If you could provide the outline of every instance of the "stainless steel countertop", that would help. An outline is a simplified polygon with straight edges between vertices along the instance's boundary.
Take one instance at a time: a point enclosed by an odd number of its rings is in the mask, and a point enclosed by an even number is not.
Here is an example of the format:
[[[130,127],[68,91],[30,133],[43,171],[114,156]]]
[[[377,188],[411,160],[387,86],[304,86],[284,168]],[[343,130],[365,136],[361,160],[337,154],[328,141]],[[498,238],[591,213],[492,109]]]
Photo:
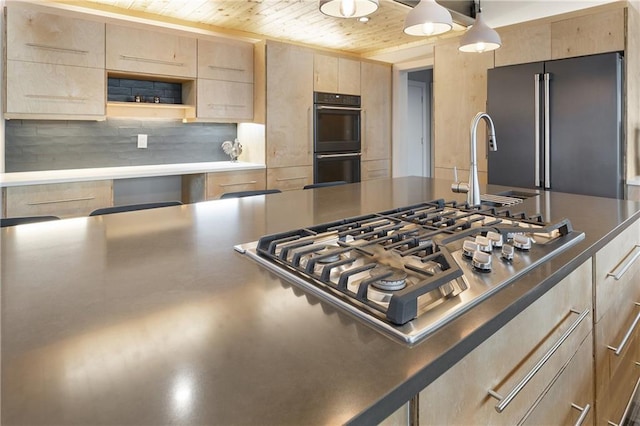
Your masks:
[[[451,194],[448,181],[411,177],[247,198],[222,200],[168,208],[2,228],[2,324],[2,425],[39,425],[288,424],[370,424],[382,420],[570,272],[633,220],[640,218],[640,202],[547,193],[527,200],[517,211],[541,212],[548,222],[568,217],[576,230],[587,233],[584,240],[484,302],[413,348],[408,348],[284,282],[233,250],[233,245],[252,241],[264,234],[439,198],[462,200],[462,194]]]

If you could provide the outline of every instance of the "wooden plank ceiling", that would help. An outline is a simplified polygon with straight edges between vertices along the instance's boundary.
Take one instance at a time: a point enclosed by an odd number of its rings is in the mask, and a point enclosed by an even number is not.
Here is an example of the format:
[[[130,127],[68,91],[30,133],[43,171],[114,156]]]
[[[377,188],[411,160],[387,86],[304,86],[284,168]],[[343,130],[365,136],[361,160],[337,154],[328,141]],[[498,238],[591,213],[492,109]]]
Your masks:
[[[380,6],[367,23],[362,23],[355,19],[345,19],[329,17],[318,11],[318,0],[88,0],[71,2],[62,0],[58,3],[72,3],[105,12],[126,14],[146,18],[180,22],[190,25],[196,24],[201,28],[211,27],[214,32],[221,28],[261,38],[276,39],[347,52],[360,56],[405,46],[413,46],[434,41],[420,37],[410,36],[403,33],[404,19],[410,8],[391,0],[380,0]]]

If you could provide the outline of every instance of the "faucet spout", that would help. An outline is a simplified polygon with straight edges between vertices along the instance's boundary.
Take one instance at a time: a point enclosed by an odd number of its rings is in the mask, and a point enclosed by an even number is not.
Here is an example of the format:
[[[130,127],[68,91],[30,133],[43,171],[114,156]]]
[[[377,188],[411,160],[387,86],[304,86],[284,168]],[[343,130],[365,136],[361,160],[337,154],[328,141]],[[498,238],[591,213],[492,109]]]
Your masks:
[[[471,160],[470,164],[469,183],[469,191],[467,194],[467,201],[470,206],[478,205],[481,203],[478,176],[477,153],[477,136],[476,138],[477,128],[480,120],[484,119],[488,126],[488,142],[489,150],[493,151],[497,151],[497,145],[495,129],[493,121],[487,113],[483,112],[479,112],[472,120],[470,128],[470,156]]]

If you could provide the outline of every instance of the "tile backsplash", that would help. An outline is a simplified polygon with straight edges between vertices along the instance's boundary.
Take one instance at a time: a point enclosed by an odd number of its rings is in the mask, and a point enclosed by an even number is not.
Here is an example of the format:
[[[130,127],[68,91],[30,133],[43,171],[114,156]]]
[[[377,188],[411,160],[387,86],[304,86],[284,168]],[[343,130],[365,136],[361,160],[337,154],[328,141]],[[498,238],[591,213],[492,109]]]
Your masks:
[[[183,163],[219,161],[230,160],[220,147],[225,140],[232,140],[237,137],[237,124],[190,123],[186,124],[176,121],[124,119],[108,119],[101,122],[77,121],[7,120],[5,126],[5,172],[39,171],[46,170]],[[148,149],[137,149],[137,134],[148,134]]]

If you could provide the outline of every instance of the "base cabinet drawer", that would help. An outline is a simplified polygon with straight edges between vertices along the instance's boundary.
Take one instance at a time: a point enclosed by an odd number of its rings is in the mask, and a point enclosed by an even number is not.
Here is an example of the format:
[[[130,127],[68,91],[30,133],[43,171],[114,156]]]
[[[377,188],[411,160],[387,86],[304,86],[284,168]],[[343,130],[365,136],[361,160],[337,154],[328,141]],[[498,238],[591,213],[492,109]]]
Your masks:
[[[362,161],[361,166],[361,180],[363,181],[376,179],[387,178],[391,177],[390,161],[386,159],[384,160],[378,160]]]
[[[556,285],[421,392],[419,396],[419,415],[421,423],[438,425],[455,424],[513,425],[521,422],[550,389],[560,386],[557,378],[569,363],[592,330],[591,305],[592,270],[590,259]],[[592,364],[586,366],[578,365],[580,372],[574,374],[591,374]],[[561,387],[556,392],[566,392]],[[564,418],[567,413],[563,413],[559,418]]]
[[[266,174],[264,169],[259,170],[222,172],[212,173],[207,173],[207,182],[206,199],[208,200],[220,198],[221,194],[233,192],[255,190],[261,190],[266,189]]]
[[[521,424],[526,425],[593,425],[595,416],[593,396],[592,337],[590,333],[582,343],[578,351],[562,371],[558,378],[544,395],[524,417]]]
[[[302,189],[305,185],[313,183],[313,166],[297,166],[295,167],[271,168],[267,169],[267,188],[272,189],[279,189],[284,191],[289,190]]]
[[[112,180],[79,182],[9,187],[5,188],[6,193],[6,217],[48,215],[54,215],[62,218],[86,216],[96,209],[113,205]]]

